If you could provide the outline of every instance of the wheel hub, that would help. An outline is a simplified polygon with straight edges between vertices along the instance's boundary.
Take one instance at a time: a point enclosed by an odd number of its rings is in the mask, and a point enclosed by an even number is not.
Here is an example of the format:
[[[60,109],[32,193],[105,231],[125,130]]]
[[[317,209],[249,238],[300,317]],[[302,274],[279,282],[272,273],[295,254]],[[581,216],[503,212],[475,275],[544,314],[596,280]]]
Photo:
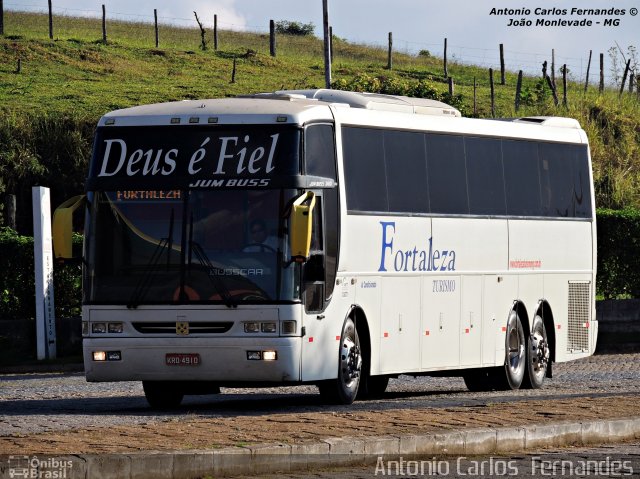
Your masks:
[[[362,363],[362,360],[359,347],[355,344],[351,338],[345,338],[342,345],[341,358],[343,376],[346,382],[351,382],[359,377]]]
[[[545,339],[540,333],[537,332],[531,335],[531,342],[532,348],[531,355],[533,368],[537,372],[546,370],[548,364],[550,353],[547,341]]]

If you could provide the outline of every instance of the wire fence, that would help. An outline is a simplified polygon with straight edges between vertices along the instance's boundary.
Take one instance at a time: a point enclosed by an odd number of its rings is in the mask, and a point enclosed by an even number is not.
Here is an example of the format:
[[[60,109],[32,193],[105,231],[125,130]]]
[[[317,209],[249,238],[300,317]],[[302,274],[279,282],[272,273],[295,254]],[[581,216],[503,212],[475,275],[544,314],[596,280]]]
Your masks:
[[[500,58],[498,48],[483,48],[449,43],[446,52],[443,51],[443,42],[420,42],[396,37],[394,39],[394,51],[412,56],[427,52],[435,57],[448,56],[449,61],[466,66],[473,66],[486,69],[499,67]],[[623,63],[618,56],[618,52],[607,52],[593,51],[593,59],[589,65],[589,51],[585,51],[585,57],[572,57],[563,55],[559,49],[555,55],[554,69],[549,71],[552,78],[556,75],[560,76],[562,66],[566,64],[568,80],[575,82],[585,82],[589,70],[588,81],[591,86],[600,83],[601,73],[597,64],[599,54],[604,54],[605,60],[604,78],[607,86],[618,86],[624,71]],[[153,11],[146,13],[135,13],[115,11],[107,11],[108,22],[124,23],[129,30],[140,30],[140,36],[154,38],[149,32],[156,20],[161,26],[190,30],[198,28],[195,17],[187,16],[182,17],[155,15]],[[56,18],[55,26],[57,33],[64,32],[64,20],[74,17],[103,18],[103,9],[60,7],[54,1],[25,4],[9,2],[3,3],[6,10],[51,15]],[[534,52],[511,50],[507,43],[503,51],[507,70],[513,72],[520,70],[529,75],[535,76],[541,74],[543,62],[547,61],[551,65],[551,52]],[[198,14],[203,27],[211,31],[220,29],[235,32],[258,34],[262,36],[270,34],[269,19],[262,25],[249,25],[239,19],[228,21],[222,16],[206,11]],[[382,40],[388,36],[386,32],[380,35],[381,42],[366,42],[368,46],[387,52],[388,44]],[[636,62],[632,61],[630,68],[630,77],[636,77]],[[347,37],[334,32],[337,35],[349,41]],[[41,26],[46,33],[46,24]],[[174,46],[165,42],[165,46]]]

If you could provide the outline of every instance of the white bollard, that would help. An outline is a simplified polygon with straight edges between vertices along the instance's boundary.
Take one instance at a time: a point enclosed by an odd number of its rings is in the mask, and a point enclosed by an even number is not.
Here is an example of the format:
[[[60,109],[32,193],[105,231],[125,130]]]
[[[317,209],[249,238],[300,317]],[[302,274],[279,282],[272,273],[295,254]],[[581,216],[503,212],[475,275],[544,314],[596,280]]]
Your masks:
[[[37,344],[37,360],[56,358],[56,333],[54,299],[53,272],[53,257],[50,198],[49,188],[43,187],[32,187],[34,239],[35,279],[36,324]]]

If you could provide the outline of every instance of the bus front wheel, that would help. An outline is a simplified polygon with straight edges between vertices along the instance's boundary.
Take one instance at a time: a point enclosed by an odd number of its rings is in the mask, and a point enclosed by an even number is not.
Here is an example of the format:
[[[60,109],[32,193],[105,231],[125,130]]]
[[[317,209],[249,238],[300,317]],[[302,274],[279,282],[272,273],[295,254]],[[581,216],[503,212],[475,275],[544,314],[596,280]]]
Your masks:
[[[351,404],[355,401],[360,383],[362,371],[362,353],[358,333],[354,321],[349,317],[345,322],[342,329],[339,352],[338,377],[334,380],[324,381],[318,385],[322,397],[329,402],[341,404]]]
[[[183,392],[173,384],[169,382],[157,381],[143,381],[142,383],[145,396],[150,406],[155,409],[171,409],[179,407],[184,396]]]

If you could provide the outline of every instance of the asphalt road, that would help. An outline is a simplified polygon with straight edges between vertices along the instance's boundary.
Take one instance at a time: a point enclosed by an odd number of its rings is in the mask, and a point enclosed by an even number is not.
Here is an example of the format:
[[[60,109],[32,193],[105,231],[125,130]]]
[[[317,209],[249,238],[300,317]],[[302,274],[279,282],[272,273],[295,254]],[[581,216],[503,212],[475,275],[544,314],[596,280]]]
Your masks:
[[[182,408],[174,412],[154,412],[148,408],[139,382],[104,383],[87,383],[81,374],[0,375],[0,436],[31,434],[39,432],[81,429],[91,426],[101,427],[142,424],[184,417],[188,419],[230,417],[249,413],[330,411],[341,406],[329,407],[322,404],[314,386],[261,389],[223,389],[220,395],[186,397]],[[402,377],[391,381],[385,396],[381,399],[354,403],[351,407],[355,411],[379,411],[402,408],[449,407],[531,399],[555,399],[568,397],[626,395],[640,393],[640,353],[596,356],[554,366],[554,378],[547,381],[543,389],[484,393],[469,393],[460,378]]]

